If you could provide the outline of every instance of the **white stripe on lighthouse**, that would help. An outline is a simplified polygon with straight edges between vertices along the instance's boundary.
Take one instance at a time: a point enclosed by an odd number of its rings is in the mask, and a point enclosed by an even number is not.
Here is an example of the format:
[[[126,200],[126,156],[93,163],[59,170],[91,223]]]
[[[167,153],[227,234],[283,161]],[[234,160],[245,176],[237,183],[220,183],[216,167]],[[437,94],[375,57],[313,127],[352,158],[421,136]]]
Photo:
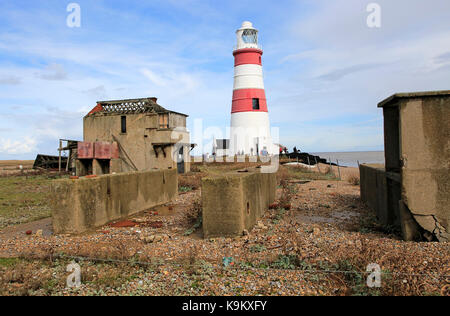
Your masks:
[[[234,90],[243,89],[264,89],[264,85],[263,76],[262,66],[258,65],[250,64],[246,64],[235,67],[234,83]]]
[[[231,145],[231,149],[233,153],[243,152],[248,155],[258,155],[257,148],[259,152],[264,148],[271,154],[273,154],[272,144],[273,144],[269,129],[270,125],[268,113],[264,112],[241,112],[231,114],[231,124],[232,128],[230,133]]]

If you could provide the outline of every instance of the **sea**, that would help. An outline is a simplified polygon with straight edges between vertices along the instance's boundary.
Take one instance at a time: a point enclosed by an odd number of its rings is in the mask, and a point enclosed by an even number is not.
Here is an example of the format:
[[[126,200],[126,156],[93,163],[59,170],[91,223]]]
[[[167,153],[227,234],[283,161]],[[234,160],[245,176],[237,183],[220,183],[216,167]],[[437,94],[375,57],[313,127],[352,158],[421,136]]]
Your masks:
[[[354,167],[358,167],[358,162],[361,164],[365,163],[376,164],[384,164],[385,158],[384,151],[365,151],[363,152],[328,152],[310,153],[317,156],[318,156],[334,163],[338,161],[340,166]]]

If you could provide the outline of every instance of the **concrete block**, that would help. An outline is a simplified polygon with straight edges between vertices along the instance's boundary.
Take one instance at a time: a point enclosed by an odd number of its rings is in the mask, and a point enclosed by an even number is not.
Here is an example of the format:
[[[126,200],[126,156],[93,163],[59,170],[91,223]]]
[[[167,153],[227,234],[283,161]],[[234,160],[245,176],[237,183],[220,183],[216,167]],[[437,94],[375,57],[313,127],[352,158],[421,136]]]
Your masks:
[[[75,180],[64,179],[54,181],[51,187],[52,197],[52,215],[54,233],[59,234],[65,233],[78,234],[100,227],[110,222],[126,218],[126,217],[172,201],[177,197],[178,187],[177,170],[159,170],[157,171],[135,172],[101,176],[94,178],[82,178]]]
[[[276,182],[276,174],[260,173],[260,170],[256,169],[245,173],[232,172],[224,175],[208,177],[202,180],[202,198],[203,220],[203,230],[205,238],[242,236],[244,230],[250,231],[269,206],[275,200]]]

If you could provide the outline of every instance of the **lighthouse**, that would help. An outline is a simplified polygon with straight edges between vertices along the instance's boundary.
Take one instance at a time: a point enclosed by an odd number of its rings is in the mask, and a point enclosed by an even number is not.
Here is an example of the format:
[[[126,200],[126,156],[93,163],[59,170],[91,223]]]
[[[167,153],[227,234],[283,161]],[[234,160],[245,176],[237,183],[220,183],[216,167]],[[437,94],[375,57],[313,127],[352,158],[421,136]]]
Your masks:
[[[272,142],[267,102],[264,86],[262,66],[262,59],[263,51],[258,42],[258,30],[253,27],[252,23],[247,21],[243,23],[241,28],[236,31],[237,40],[237,44],[233,52],[234,58],[234,84],[232,102],[230,138],[230,154],[235,155],[240,155],[244,154],[250,156],[269,155],[276,154],[275,147]]]

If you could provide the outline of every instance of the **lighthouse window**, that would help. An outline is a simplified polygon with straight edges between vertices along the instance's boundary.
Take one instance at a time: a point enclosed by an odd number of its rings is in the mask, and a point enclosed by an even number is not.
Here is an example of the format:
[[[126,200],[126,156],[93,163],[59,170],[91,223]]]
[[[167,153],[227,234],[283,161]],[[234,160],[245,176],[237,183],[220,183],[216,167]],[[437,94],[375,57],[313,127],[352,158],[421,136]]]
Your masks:
[[[256,44],[257,42],[257,31],[255,30],[248,29],[243,31],[242,38],[244,42],[245,43]]]
[[[253,104],[253,110],[260,110],[260,107],[259,98],[253,98],[252,102]]]

